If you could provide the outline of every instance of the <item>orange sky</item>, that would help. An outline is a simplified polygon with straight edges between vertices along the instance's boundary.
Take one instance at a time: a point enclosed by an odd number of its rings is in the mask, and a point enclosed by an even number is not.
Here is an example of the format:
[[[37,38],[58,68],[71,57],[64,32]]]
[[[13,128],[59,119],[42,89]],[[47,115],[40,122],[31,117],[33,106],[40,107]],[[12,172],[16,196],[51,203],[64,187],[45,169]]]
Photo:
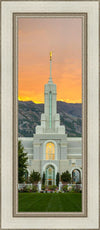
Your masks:
[[[20,100],[31,100],[37,103],[44,103],[44,84],[48,83],[49,73],[49,52],[51,51],[53,52],[52,61],[52,75],[53,81],[57,86],[57,100],[61,100],[70,103],[82,103],[82,57],[82,18],[19,18],[18,21],[18,96]]]

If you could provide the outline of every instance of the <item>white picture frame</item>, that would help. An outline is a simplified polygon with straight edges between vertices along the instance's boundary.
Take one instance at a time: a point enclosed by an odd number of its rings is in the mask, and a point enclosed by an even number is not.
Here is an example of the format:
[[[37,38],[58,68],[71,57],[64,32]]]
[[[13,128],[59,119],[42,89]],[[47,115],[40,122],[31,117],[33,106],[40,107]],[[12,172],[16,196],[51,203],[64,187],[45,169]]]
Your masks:
[[[70,229],[100,229],[99,220],[99,204],[100,206],[99,197],[99,1],[1,1],[1,229]],[[88,177],[87,182],[87,217],[66,217],[62,216],[61,218],[55,217],[39,217],[35,216],[34,218],[28,217],[13,217],[13,163],[14,162],[13,155],[13,97],[13,73],[12,69],[13,63],[13,57],[12,55],[13,51],[12,47],[13,42],[13,38],[12,34],[13,30],[12,18],[14,13],[86,13],[88,18],[87,25],[87,54],[88,52],[87,62],[87,129],[88,137],[87,142],[88,162],[87,173]]]

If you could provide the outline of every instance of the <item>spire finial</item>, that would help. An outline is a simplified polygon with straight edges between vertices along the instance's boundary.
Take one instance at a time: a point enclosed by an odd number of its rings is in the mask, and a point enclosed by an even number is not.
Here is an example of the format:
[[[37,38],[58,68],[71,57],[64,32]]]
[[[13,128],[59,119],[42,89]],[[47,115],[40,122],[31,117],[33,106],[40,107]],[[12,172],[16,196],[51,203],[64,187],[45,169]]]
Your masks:
[[[52,51],[50,51],[50,75],[48,83],[51,84],[53,83],[52,78]]]
[[[50,60],[52,60],[52,51],[50,51]]]

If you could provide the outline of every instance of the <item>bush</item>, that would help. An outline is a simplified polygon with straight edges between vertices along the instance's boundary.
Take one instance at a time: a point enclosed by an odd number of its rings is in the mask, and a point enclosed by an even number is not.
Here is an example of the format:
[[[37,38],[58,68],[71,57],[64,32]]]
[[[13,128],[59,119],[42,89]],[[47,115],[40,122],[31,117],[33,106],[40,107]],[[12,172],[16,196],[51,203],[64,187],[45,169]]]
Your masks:
[[[63,191],[66,192],[68,191],[68,185],[64,185],[66,186],[63,186]]]
[[[80,186],[81,185],[77,184],[76,183],[75,192],[80,192]]]
[[[30,192],[30,187],[29,189],[26,185],[23,189],[23,192]]]
[[[26,178],[25,181],[26,184],[30,184],[29,178]]]
[[[32,187],[32,192],[37,192],[37,187],[38,186],[34,185]]]
[[[58,186],[54,185],[52,186],[54,191],[58,188],[56,187]]]
[[[67,169],[67,171],[62,173],[61,178],[62,181],[65,182],[70,183],[71,181],[71,175],[68,171]]]
[[[79,192],[78,193],[81,191],[79,190],[81,189],[77,188],[76,187],[75,192]]]
[[[56,185],[49,185],[48,188],[50,190],[55,191],[57,187]]]
[[[72,190],[70,191],[75,192],[80,192],[81,190],[80,189],[80,185],[76,184],[75,186],[72,186]]]
[[[45,172],[43,172],[42,183],[44,186],[45,184]]]
[[[36,172],[33,170],[30,175],[29,180],[32,184],[37,183],[40,181],[41,177],[39,172]]]
[[[53,188],[52,184],[51,186],[50,184],[48,187],[48,190],[52,190]]]
[[[59,184],[59,176],[60,178],[58,171],[56,177],[56,181],[57,187]]]
[[[75,192],[75,186],[72,185],[72,187],[71,192]]]
[[[42,190],[45,190],[46,188],[46,186],[44,185],[42,185]]]

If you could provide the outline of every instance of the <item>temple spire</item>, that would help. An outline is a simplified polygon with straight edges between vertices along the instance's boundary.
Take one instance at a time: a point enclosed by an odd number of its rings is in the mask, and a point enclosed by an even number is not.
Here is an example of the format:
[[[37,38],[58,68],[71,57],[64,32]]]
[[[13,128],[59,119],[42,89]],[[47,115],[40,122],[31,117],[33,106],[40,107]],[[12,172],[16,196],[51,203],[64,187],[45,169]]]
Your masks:
[[[52,78],[52,51],[50,51],[50,74],[48,83],[51,84],[53,83]]]

